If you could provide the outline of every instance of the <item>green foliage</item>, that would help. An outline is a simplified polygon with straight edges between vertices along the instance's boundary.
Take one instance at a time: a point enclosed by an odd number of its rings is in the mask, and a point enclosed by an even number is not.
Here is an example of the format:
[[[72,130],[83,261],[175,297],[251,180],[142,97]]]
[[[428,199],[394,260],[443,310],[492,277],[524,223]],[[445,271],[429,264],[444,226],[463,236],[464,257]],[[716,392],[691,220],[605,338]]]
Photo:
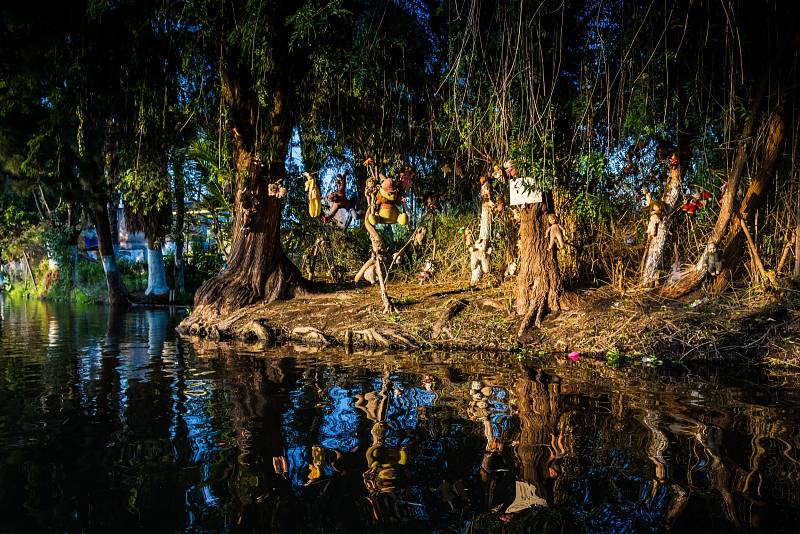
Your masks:
[[[12,202],[4,206],[0,215],[0,262],[7,261],[20,252],[19,248],[23,243],[21,238],[32,225],[34,221],[32,213],[24,211],[18,204]]]
[[[613,211],[613,207],[607,196],[602,194],[590,193],[585,191],[577,194],[573,201],[571,209],[573,216],[579,219],[588,220],[598,222],[605,222],[609,220]]]

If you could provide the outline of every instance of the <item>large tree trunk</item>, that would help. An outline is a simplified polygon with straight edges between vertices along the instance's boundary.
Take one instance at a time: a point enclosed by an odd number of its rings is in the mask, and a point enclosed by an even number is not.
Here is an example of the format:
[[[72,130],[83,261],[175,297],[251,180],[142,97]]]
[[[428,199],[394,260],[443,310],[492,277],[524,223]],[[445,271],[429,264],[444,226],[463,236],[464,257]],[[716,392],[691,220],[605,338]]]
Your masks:
[[[176,212],[174,238],[175,245],[174,272],[175,288],[176,292],[181,293],[185,291],[184,249],[185,245],[184,241],[185,209],[185,189],[183,163],[184,165],[183,157],[178,157],[173,160],[174,196],[176,207]]]
[[[103,199],[94,203],[93,210],[94,220],[98,239],[99,251],[107,282],[108,296],[108,301],[110,305],[128,305],[128,293],[123,281],[117,265],[113,245],[107,204]]]
[[[148,285],[145,291],[145,295],[162,296],[170,292],[166,279],[166,272],[161,243],[152,239],[148,239],[147,261],[148,265]]]
[[[195,294],[195,310],[181,325],[181,330],[187,330],[194,324],[201,328],[209,326],[218,321],[220,317],[251,304],[291,298],[305,287],[301,273],[284,254],[279,238],[282,208],[281,199],[268,195],[268,184],[284,178],[286,157],[291,131],[288,124],[287,109],[288,100],[286,80],[278,80],[268,110],[261,108],[255,90],[255,83],[249,72],[231,65],[225,65],[222,74],[222,96],[233,123],[234,159],[237,174],[231,249],[227,268],[219,275],[205,282]],[[260,134],[264,120],[272,126]],[[266,153],[268,160],[262,163],[260,153]],[[283,66],[275,68],[280,72]]]
[[[784,107],[782,102],[770,115],[763,157],[756,176],[752,180],[736,217],[743,223],[749,226],[754,222],[756,212],[763,206],[773,181],[776,166],[784,138],[785,128]],[[723,257],[723,267],[714,284],[714,291],[718,293],[725,290],[731,283],[736,270],[740,267],[746,238],[742,230],[742,224],[732,224],[729,228],[728,236]]]
[[[536,327],[540,326],[542,317],[548,312],[559,312],[564,307],[564,294],[556,251],[548,248],[547,231],[548,227],[546,203],[536,203],[520,208],[520,267],[517,277],[515,289],[515,303],[517,314],[524,316],[517,332],[520,338],[533,321]]]

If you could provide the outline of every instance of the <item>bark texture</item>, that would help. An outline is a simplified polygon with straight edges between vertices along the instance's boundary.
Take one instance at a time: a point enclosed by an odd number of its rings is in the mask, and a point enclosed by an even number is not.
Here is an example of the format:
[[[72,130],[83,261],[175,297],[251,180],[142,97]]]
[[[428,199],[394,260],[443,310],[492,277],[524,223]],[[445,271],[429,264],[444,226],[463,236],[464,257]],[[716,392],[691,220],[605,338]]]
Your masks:
[[[175,246],[174,269],[175,290],[178,292],[185,292],[185,286],[184,251],[185,245],[184,239],[185,225],[185,185],[184,180],[183,157],[173,159],[174,198],[176,206],[176,211],[174,237]]]
[[[548,312],[558,312],[567,307],[558,262],[556,251],[548,249],[547,230],[548,226],[546,204],[536,203],[520,208],[520,268],[517,276],[515,290],[515,305],[517,314],[524,316],[517,332],[520,338],[532,323],[538,328],[541,324],[541,319]]]
[[[736,216],[742,224],[730,224],[723,257],[723,269],[714,282],[714,292],[722,292],[731,284],[736,271],[740,266],[746,242],[746,236],[742,230],[743,225],[748,226],[752,225],[757,211],[763,206],[774,179],[776,166],[784,139],[785,127],[784,107],[781,103],[770,115],[763,155],[758,172],[751,182]]]
[[[668,247],[672,219],[670,216],[679,200],[682,189],[683,175],[687,167],[682,158],[679,165],[669,169],[667,182],[661,200],[666,206],[665,213],[661,215],[658,232],[649,242],[649,246],[645,258],[641,281],[642,285],[646,287],[652,287],[659,280],[659,270],[663,262],[664,255]]]

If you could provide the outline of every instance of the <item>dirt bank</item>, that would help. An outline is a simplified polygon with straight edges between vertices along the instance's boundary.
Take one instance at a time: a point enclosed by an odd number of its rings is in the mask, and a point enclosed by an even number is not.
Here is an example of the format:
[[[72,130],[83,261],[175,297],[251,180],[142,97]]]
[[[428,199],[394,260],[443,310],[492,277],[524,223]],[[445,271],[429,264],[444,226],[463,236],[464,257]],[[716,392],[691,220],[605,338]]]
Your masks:
[[[477,289],[449,284],[423,285],[391,285],[390,293],[398,309],[398,313],[383,315],[377,287],[331,286],[302,298],[250,306],[209,323],[184,321],[178,329],[183,335],[209,338],[213,340],[236,339],[259,343],[298,341],[303,343],[402,349],[432,348],[449,350],[579,352],[588,357],[608,359],[611,363],[629,358],[683,361],[696,359],[740,361],[768,360],[776,364],[800,365],[800,291],[792,287],[770,292],[732,292],[716,298],[697,295],[686,301],[664,301],[644,292],[619,293],[608,288],[590,290],[580,294],[582,302],[578,308],[547,317],[541,329],[530,331],[528,338],[521,342],[515,334],[519,319],[513,312],[510,285]]]

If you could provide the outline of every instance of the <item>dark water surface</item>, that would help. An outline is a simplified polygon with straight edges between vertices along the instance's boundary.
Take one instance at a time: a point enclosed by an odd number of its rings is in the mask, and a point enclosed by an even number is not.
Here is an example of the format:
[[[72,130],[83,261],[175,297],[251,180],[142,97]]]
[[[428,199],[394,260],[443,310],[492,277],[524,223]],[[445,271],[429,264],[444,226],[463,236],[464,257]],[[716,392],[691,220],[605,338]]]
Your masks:
[[[103,308],[4,301],[0,323],[0,532],[180,532],[254,531],[263,532],[496,532],[653,532],[800,531],[800,388],[743,372],[672,372],[631,367],[617,372],[568,364],[544,369],[503,356],[458,354],[374,355],[286,347],[258,353],[219,345],[191,346],[173,333],[180,316],[165,310],[136,310],[114,314]]]

